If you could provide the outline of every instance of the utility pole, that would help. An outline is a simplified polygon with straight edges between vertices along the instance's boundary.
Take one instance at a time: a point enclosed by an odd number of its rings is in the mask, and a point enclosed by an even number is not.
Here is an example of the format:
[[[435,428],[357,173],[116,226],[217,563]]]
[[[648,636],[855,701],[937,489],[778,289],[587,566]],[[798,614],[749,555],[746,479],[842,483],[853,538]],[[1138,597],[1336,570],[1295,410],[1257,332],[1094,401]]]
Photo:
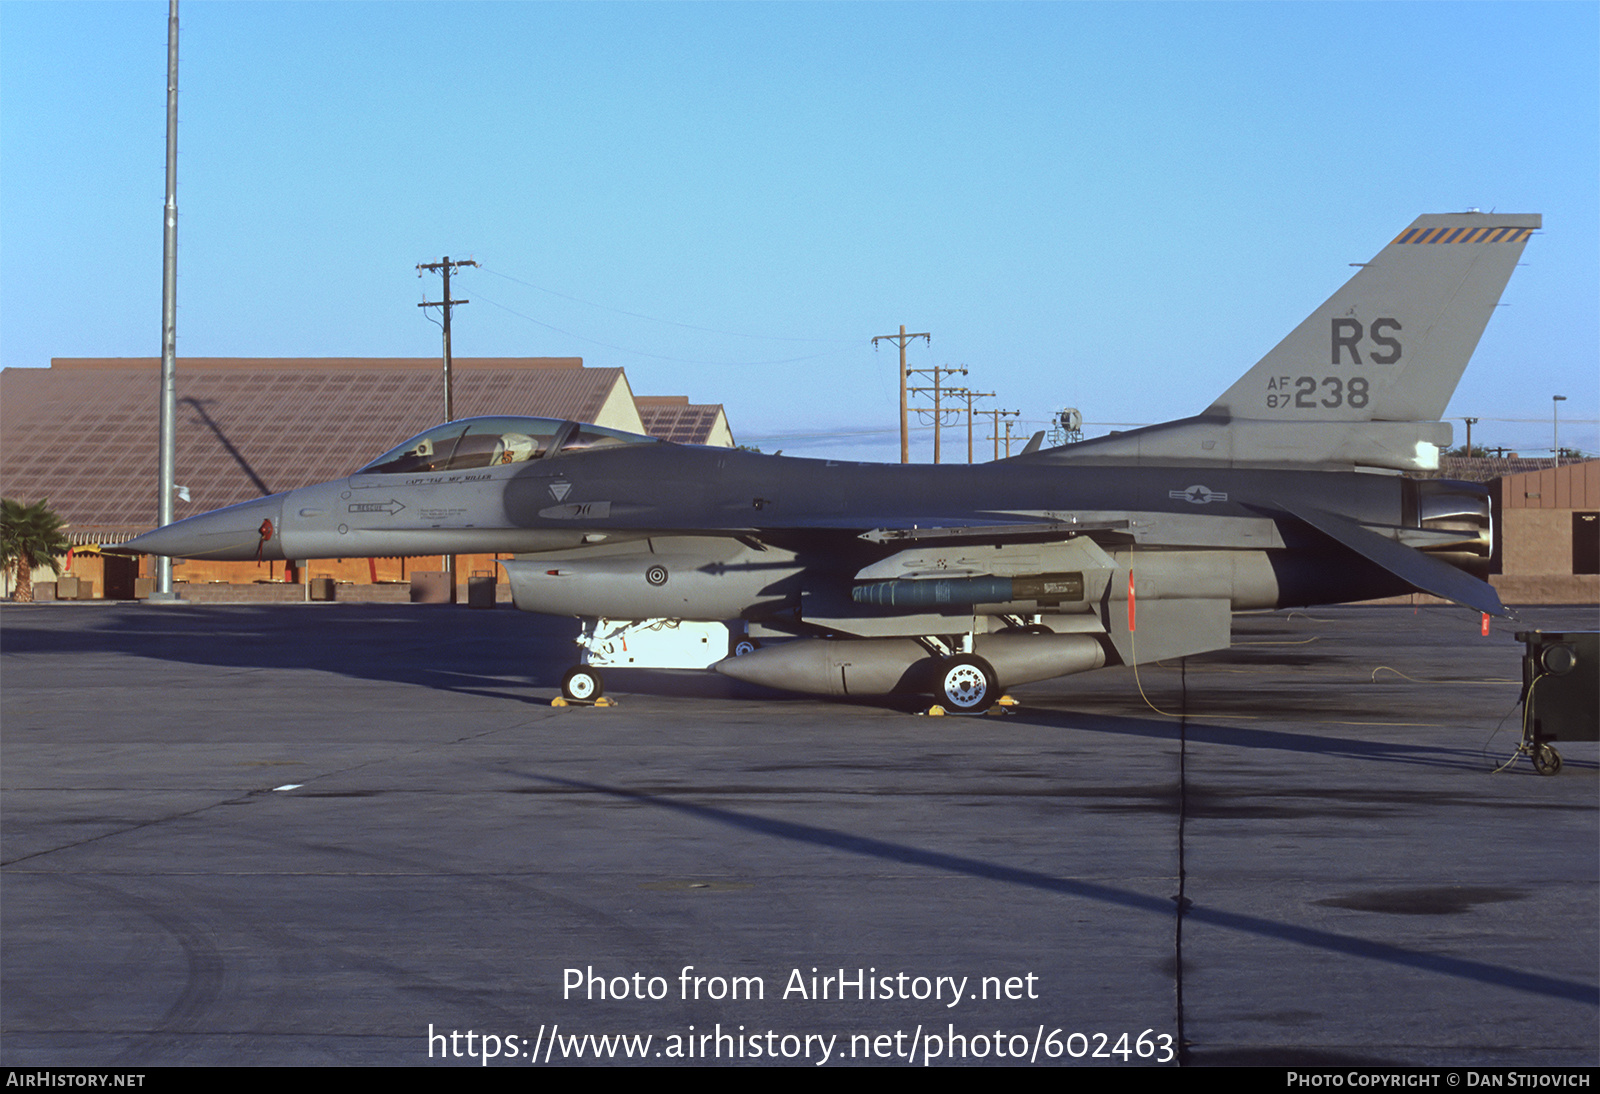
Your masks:
[[[478,263],[472,260],[459,260],[453,262],[445,255],[441,261],[436,263],[420,264],[416,267],[420,278],[422,271],[443,272],[443,299],[438,302],[423,302],[417,305],[423,308],[438,306],[442,308],[444,403],[444,421],[454,421],[451,340],[451,316],[453,307],[471,302],[467,300],[452,300],[450,296],[450,276],[455,268],[464,266],[477,267]]]
[[[1012,422],[1008,420],[1004,422],[1005,430],[1005,441],[1006,457],[1009,458],[1011,454],[1012,428]]]
[[[1020,415],[1020,411],[1004,410],[996,408],[977,412],[991,416],[993,425],[990,439],[994,442],[993,456],[994,460],[999,460],[1000,422],[1002,417],[1015,417]],[[1009,422],[1007,422],[1007,455],[1009,458]]]
[[[175,465],[176,365],[175,348],[177,231],[176,179],[177,161],[179,11],[178,0],[170,0],[168,35],[166,163],[162,297],[162,351],[160,384],[158,486],[158,519],[160,527],[172,524],[174,517]],[[174,601],[172,558],[161,555],[157,560],[155,601]]]
[[[1473,457],[1473,450],[1471,436],[1472,426],[1481,419],[1470,417],[1464,417],[1464,421],[1466,425],[1466,442],[1465,455],[1467,459]]]
[[[906,346],[909,340],[922,337],[931,347],[931,335],[927,332],[907,334],[904,324],[900,325],[898,335],[889,335],[875,336],[872,341],[875,350],[880,339],[897,342],[899,346],[899,380],[900,439],[901,445],[900,463],[905,464],[909,462],[909,442],[908,423]]]
[[[950,389],[950,394],[959,398],[964,398],[966,402],[967,426],[967,461],[970,465],[974,462],[973,439],[973,424],[974,412],[972,404],[974,399],[994,397],[996,393],[991,392],[987,393],[976,392],[964,388]]]
[[[1553,435],[1553,455],[1554,459],[1553,466],[1559,468],[1560,453],[1558,431],[1558,414],[1559,402],[1566,401],[1565,395],[1553,395],[1552,421]]]
[[[471,302],[467,300],[452,300],[450,296],[450,277],[454,268],[466,266],[477,267],[478,263],[472,260],[460,260],[452,262],[447,255],[438,263],[419,264],[416,268],[420,279],[424,270],[441,272],[443,276],[443,299],[438,302],[422,302],[418,306],[424,308],[437,306],[442,308],[444,415],[445,422],[454,421],[451,337],[451,316],[453,307]],[[454,555],[444,555],[443,566],[450,592],[450,603],[456,603],[456,559]]]
[[[958,374],[966,375],[968,371],[965,366],[955,367],[943,366],[930,369],[904,370],[907,376],[919,374],[931,375],[933,382],[933,387],[908,388],[909,394],[921,394],[932,392],[934,404],[932,410],[934,430],[934,464],[941,463],[941,443],[942,423],[941,392],[951,390],[941,386],[941,376]],[[928,408],[917,408],[919,414],[929,414]]]

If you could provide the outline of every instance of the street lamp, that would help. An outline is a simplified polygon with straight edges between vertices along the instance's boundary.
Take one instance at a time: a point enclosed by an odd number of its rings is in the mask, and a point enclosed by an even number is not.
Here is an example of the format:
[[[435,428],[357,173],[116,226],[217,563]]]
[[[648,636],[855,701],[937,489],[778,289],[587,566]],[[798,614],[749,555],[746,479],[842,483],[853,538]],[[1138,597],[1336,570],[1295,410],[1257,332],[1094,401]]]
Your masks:
[[[1558,404],[1562,401],[1566,401],[1566,397],[1562,395],[1553,395],[1553,402],[1552,417],[1554,466],[1558,468],[1559,464],[1558,419]]]

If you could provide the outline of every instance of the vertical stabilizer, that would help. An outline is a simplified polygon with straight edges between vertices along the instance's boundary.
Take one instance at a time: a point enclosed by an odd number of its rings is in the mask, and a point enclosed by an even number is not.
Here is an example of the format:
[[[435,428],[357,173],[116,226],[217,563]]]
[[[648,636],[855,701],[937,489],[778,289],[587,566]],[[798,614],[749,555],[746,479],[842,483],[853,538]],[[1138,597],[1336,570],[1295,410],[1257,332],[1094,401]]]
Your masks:
[[[1542,225],[1540,215],[1466,213],[1422,215],[1210,406],[1206,416],[1274,422],[1426,422],[1440,419],[1531,233]]]

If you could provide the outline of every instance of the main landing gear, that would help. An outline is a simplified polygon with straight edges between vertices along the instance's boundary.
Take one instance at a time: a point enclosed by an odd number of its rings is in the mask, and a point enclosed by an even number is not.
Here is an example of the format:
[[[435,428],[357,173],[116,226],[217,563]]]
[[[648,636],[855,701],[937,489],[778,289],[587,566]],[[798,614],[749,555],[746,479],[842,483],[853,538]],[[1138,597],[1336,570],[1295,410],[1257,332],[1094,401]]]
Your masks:
[[[969,632],[961,635],[924,636],[918,640],[933,656],[932,689],[936,703],[929,709],[928,714],[982,714],[997,705],[1014,706],[1016,701],[1002,694],[999,677],[991,662],[973,652],[974,634]]]
[[[941,705],[952,711],[960,713],[980,713],[992,707],[1000,696],[995,670],[983,658],[970,654],[957,654],[943,660],[937,668],[936,694]]]

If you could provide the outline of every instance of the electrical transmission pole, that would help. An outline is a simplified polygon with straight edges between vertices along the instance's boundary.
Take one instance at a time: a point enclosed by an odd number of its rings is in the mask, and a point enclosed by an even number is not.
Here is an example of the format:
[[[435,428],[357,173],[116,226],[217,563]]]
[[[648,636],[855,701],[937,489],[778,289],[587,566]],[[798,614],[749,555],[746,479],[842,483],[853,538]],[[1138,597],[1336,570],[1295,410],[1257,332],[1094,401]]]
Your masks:
[[[938,464],[941,460],[942,409],[941,404],[941,393],[952,390],[941,386],[941,376],[958,374],[966,375],[968,371],[964,366],[956,367],[945,366],[930,369],[904,370],[906,375],[925,374],[932,376],[933,382],[932,387],[908,388],[909,393],[916,394],[932,393],[934,404],[932,410],[934,430],[934,463]],[[931,413],[927,408],[917,408],[919,414]]]
[[[477,267],[477,262],[470,260],[452,261],[445,255],[440,262],[417,265],[418,277],[424,270],[441,272],[443,276],[443,299],[438,302],[422,302],[418,306],[424,308],[437,306],[442,308],[443,354],[444,421],[454,421],[451,340],[451,315],[454,306],[469,303],[469,300],[452,300],[450,296],[450,277],[454,268],[466,266]],[[446,555],[442,561],[449,588],[451,604],[456,602],[456,560],[454,555]]]
[[[994,459],[999,460],[1000,428],[1001,417],[1016,417],[1020,415],[1020,411],[1013,411],[994,408],[977,412],[991,416],[993,423],[993,431],[990,438],[994,443]],[[1007,456],[1010,456],[1010,422],[1006,421]]]
[[[1011,456],[1011,444],[1013,436],[1012,431],[1012,424],[1010,420],[1004,421],[1005,431],[1005,446],[1007,459]]]
[[[454,421],[451,342],[451,316],[453,307],[471,302],[467,300],[452,300],[450,296],[450,277],[454,268],[468,266],[476,268],[479,264],[472,260],[459,260],[453,262],[445,255],[441,261],[436,263],[420,264],[416,267],[420,278],[423,270],[443,272],[443,299],[438,302],[423,302],[417,306],[425,308],[438,306],[442,308],[444,403],[444,421]]]
[[[949,394],[958,398],[964,398],[966,402],[967,428],[967,455],[969,464],[974,463],[973,440],[973,426],[974,412],[972,404],[974,399],[994,397],[996,393],[988,393],[976,392],[963,388],[949,389]]]
[[[931,335],[927,333],[907,334],[904,324],[900,325],[898,335],[875,336],[872,340],[875,349],[880,340],[887,340],[897,342],[899,346],[899,381],[900,432],[901,450],[900,461],[903,465],[909,462],[909,441],[907,408],[907,377],[906,346],[909,339],[922,338],[931,346]]]

